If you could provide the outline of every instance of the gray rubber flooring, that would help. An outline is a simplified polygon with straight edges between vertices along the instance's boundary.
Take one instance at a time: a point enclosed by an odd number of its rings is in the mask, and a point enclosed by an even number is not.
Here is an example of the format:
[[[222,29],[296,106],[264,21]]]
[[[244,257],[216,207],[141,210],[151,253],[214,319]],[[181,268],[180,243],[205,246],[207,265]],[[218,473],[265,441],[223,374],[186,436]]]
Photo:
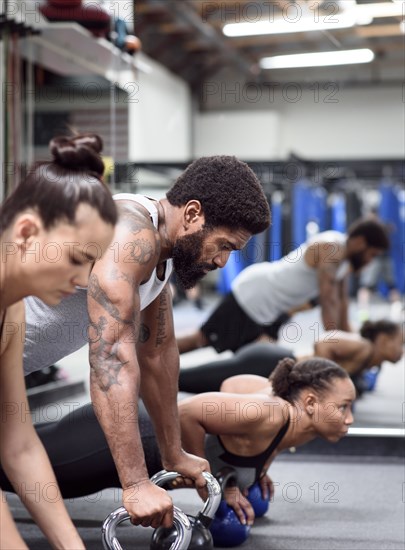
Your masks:
[[[267,514],[256,521],[249,538],[241,547],[247,550],[298,550],[302,549],[325,550],[339,549],[352,550],[403,550],[405,546],[405,526],[404,503],[405,471],[404,465],[398,462],[380,463],[360,461],[331,462],[314,458],[298,461],[280,458],[273,464],[269,473],[276,484],[276,494]],[[68,509],[89,550],[101,549],[100,526],[104,518],[114,509],[120,505],[120,490],[106,490],[101,493],[67,502]],[[39,550],[51,548],[44,542],[41,534],[15,496],[9,495],[9,502],[20,531],[32,550]],[[124,549],[148,549],[152,530],[129,525],[117,528],[117,536]],[[199,505],[198,498],[193,490],[180,490],[171,492],[175,502],[186,512],[195,513]]]

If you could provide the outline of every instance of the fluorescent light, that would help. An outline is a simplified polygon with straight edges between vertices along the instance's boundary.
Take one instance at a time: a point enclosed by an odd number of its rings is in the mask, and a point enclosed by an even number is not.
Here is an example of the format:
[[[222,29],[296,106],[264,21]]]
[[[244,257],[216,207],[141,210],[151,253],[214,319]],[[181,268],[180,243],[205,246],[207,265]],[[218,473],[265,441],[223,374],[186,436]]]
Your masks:
[[[355,17],[350,15],[346,15],[335,21],[324,21],[320,18],[317,22],[314,17],[304,17],[296,21],[279,18],[272,21],[267,21],[263,20],[254,22],[237,23],[227,24],[223,27],[223,33],[228,37],[251,36],[269,34],[276,34],[302,32],[329,30],[353,27],[356,22]]]
[[[303,67],[308,67],[329,66],[351,64],[366,63],[371,62],[374,58],[374,53],[368,49],[358,49],[356,50],[349,50],[326,52],[321,52],[278,56],[263,58],[260,61],[261,68],[266,69],[296,68]]]
[[[342,2],[342,12],[332,16],[326,12],[324,16],[320,10],[316,11],[310,16],[298,17],[295,19],[284,16],[283,17],[264,19],[256,21],[226,24],[223,28],[223,33],[229,37],[252,36],[270,34],[285,34],[299,32],[305,32],[340,29],[341,28],[348,28],[358,25],[369,25],[373,20],[373,18],[396,17],[405,17],[405,0],[395,0],[391,2],[383,2],[363,4],[357,4],[349,0],[348,3]]]
[[[395,1],[390,3],[386,2],[382,3],[378,3],[360,4],[356,6],[355,11],[356,15],[363,16],[365,13],[373,18],[394,17],[403,16],[405,12],[404,7],[405,2],[403,0],[399,1]]]

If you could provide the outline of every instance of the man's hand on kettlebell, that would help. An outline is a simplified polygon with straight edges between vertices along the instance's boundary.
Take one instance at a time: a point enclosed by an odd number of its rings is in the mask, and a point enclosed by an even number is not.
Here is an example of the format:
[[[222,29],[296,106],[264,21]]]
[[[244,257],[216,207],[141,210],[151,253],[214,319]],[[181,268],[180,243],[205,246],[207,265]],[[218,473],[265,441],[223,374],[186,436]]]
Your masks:
[[[210,472],[210,467],[208,461],[200,457],[188,453],[182,450],[179,456],[169,462],[167,461],[163,461],[163,465],[166,470],[178,472],[185,479],[178,478],[174,481],[178,481],[177,485],[172,481],[172,486],[177,488],[181,486],[186,487],[190,487],[194,486],[198,489],[206,486],[206,481],[202,473],[203,471]]]
[[[127,511],[131,517],[131,522],[135,525],[141,525],[144,527],[151,527],[156,528],[161,525],[164,527],[171,527],[173,523],[173,503],[171,498],[166,491],[153,483],[148,479],[139,482],[123,490],[123,504]]]

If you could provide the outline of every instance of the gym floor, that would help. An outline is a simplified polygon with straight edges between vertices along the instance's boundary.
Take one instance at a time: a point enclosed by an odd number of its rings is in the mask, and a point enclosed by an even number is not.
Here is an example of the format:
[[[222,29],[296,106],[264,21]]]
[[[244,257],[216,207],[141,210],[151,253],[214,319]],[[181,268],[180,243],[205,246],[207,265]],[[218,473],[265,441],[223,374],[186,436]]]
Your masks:
[[[405,550],[405,516],[404,511],[405,465],[402,457],[368,457],[366,451],[360,456],[338,456],[304,455],[287,453],[280,456],[271,467],[270,474],[276,485],[275,497],[266,515],[256,521],[249,538],[243,545],[244,549],[283,550],[311,549],[318,550],[345,549],[350,550]],[[404,399],[404,372],[403,363],[395,365],[384,365],[374,392],[367,394],[356,403],[355,426],[403,428],[402,410]],[[67,501],[69,511],[89,550],[101,549],[100,527],[102,522],[110,512],[121,505],[120,490],[109,489],[95,495]],[[302,337],[296,338],[297,325],[288,327],[283,331],[284,344],[302,353],[310,350],[314,332],[313,325],[319,322],[319,310],[314,310],[295,317],[294,322],[302,328]],[[31,550],[37,550],[50,548],[22,505],[16,495],[6,495],[20,531]],[[179,333],[199,324],[214,305],[215,299],[205,298],[206,308],[201,312],[188,303],[181,303],[175,310],[175,324]],[[148,548],[152,530],[124,525],[116,531],[123,548]],[[33,411],[35,421],[54,420],[67,412],[72,406],[89,400],[87,393]],[[71,379],[88,379],[87,352],[84,348],[60,363],[67,371]],[[194,490],[179,490],[170,493],[175,502],[187,513],[195,513],[201,504]],[[182,356],[182,365],[188,367],[206,362],[219,356],[211,349],[203,349]],[[372,306],[372,319],[389,315],[389,306],[381,301]],[[359,326],[356,304],[352,304],[350,314],[353,326]],[[53,494],[37,496],[53,498]]]
[[[351,550],[403,550],[405,546],[405,522],[403,492],[405,474],[403,462],[384,459],[384,462],[368,462],[363,458],[331,461],[325,457],[302,458],[290,460],[289,455],[278,459],[271,468],[272,479],[277,483],[275,496],[266,515],[256,521],[249,538],[242,547],[247,550],[294,550],[301,549],[324,550],[340,549]],[[109,489],[88,497],[67,501],[69,511],[89,550],[101,549],[100,529],[101,523],[110,512],[121,505],[119,490]],[[9,495],[9,502],[20,531],[32,550],[43,550],[51,548],[43,539],[39,530],[14,495]],[[117,536],[123,548],[148,548],[152,529],[134,528],[128,523],[117,529]],[[194,490],[179,490],[170,493],[176,503],[187,513],[195,513],[200,505]]]

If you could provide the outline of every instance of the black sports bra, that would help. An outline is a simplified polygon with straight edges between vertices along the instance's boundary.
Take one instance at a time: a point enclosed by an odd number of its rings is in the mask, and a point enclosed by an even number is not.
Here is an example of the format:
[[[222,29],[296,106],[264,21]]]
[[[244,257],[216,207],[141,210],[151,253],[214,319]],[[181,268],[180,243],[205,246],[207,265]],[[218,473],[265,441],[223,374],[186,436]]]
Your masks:
[[[284,437],[290,425],[290,415],[286,421],[269,445],[264,451],[254,456],[243,456],[237,455],[227,450],[221,440],[220,436],[211,434],[206,437],[206,456],[210,463],[212,471],[216,473],[225,466],[231,466],[237,471],[238,477],[238,484],[242,487],[249,486],[259,479],[265,464],[268,459],[277,448]]]

